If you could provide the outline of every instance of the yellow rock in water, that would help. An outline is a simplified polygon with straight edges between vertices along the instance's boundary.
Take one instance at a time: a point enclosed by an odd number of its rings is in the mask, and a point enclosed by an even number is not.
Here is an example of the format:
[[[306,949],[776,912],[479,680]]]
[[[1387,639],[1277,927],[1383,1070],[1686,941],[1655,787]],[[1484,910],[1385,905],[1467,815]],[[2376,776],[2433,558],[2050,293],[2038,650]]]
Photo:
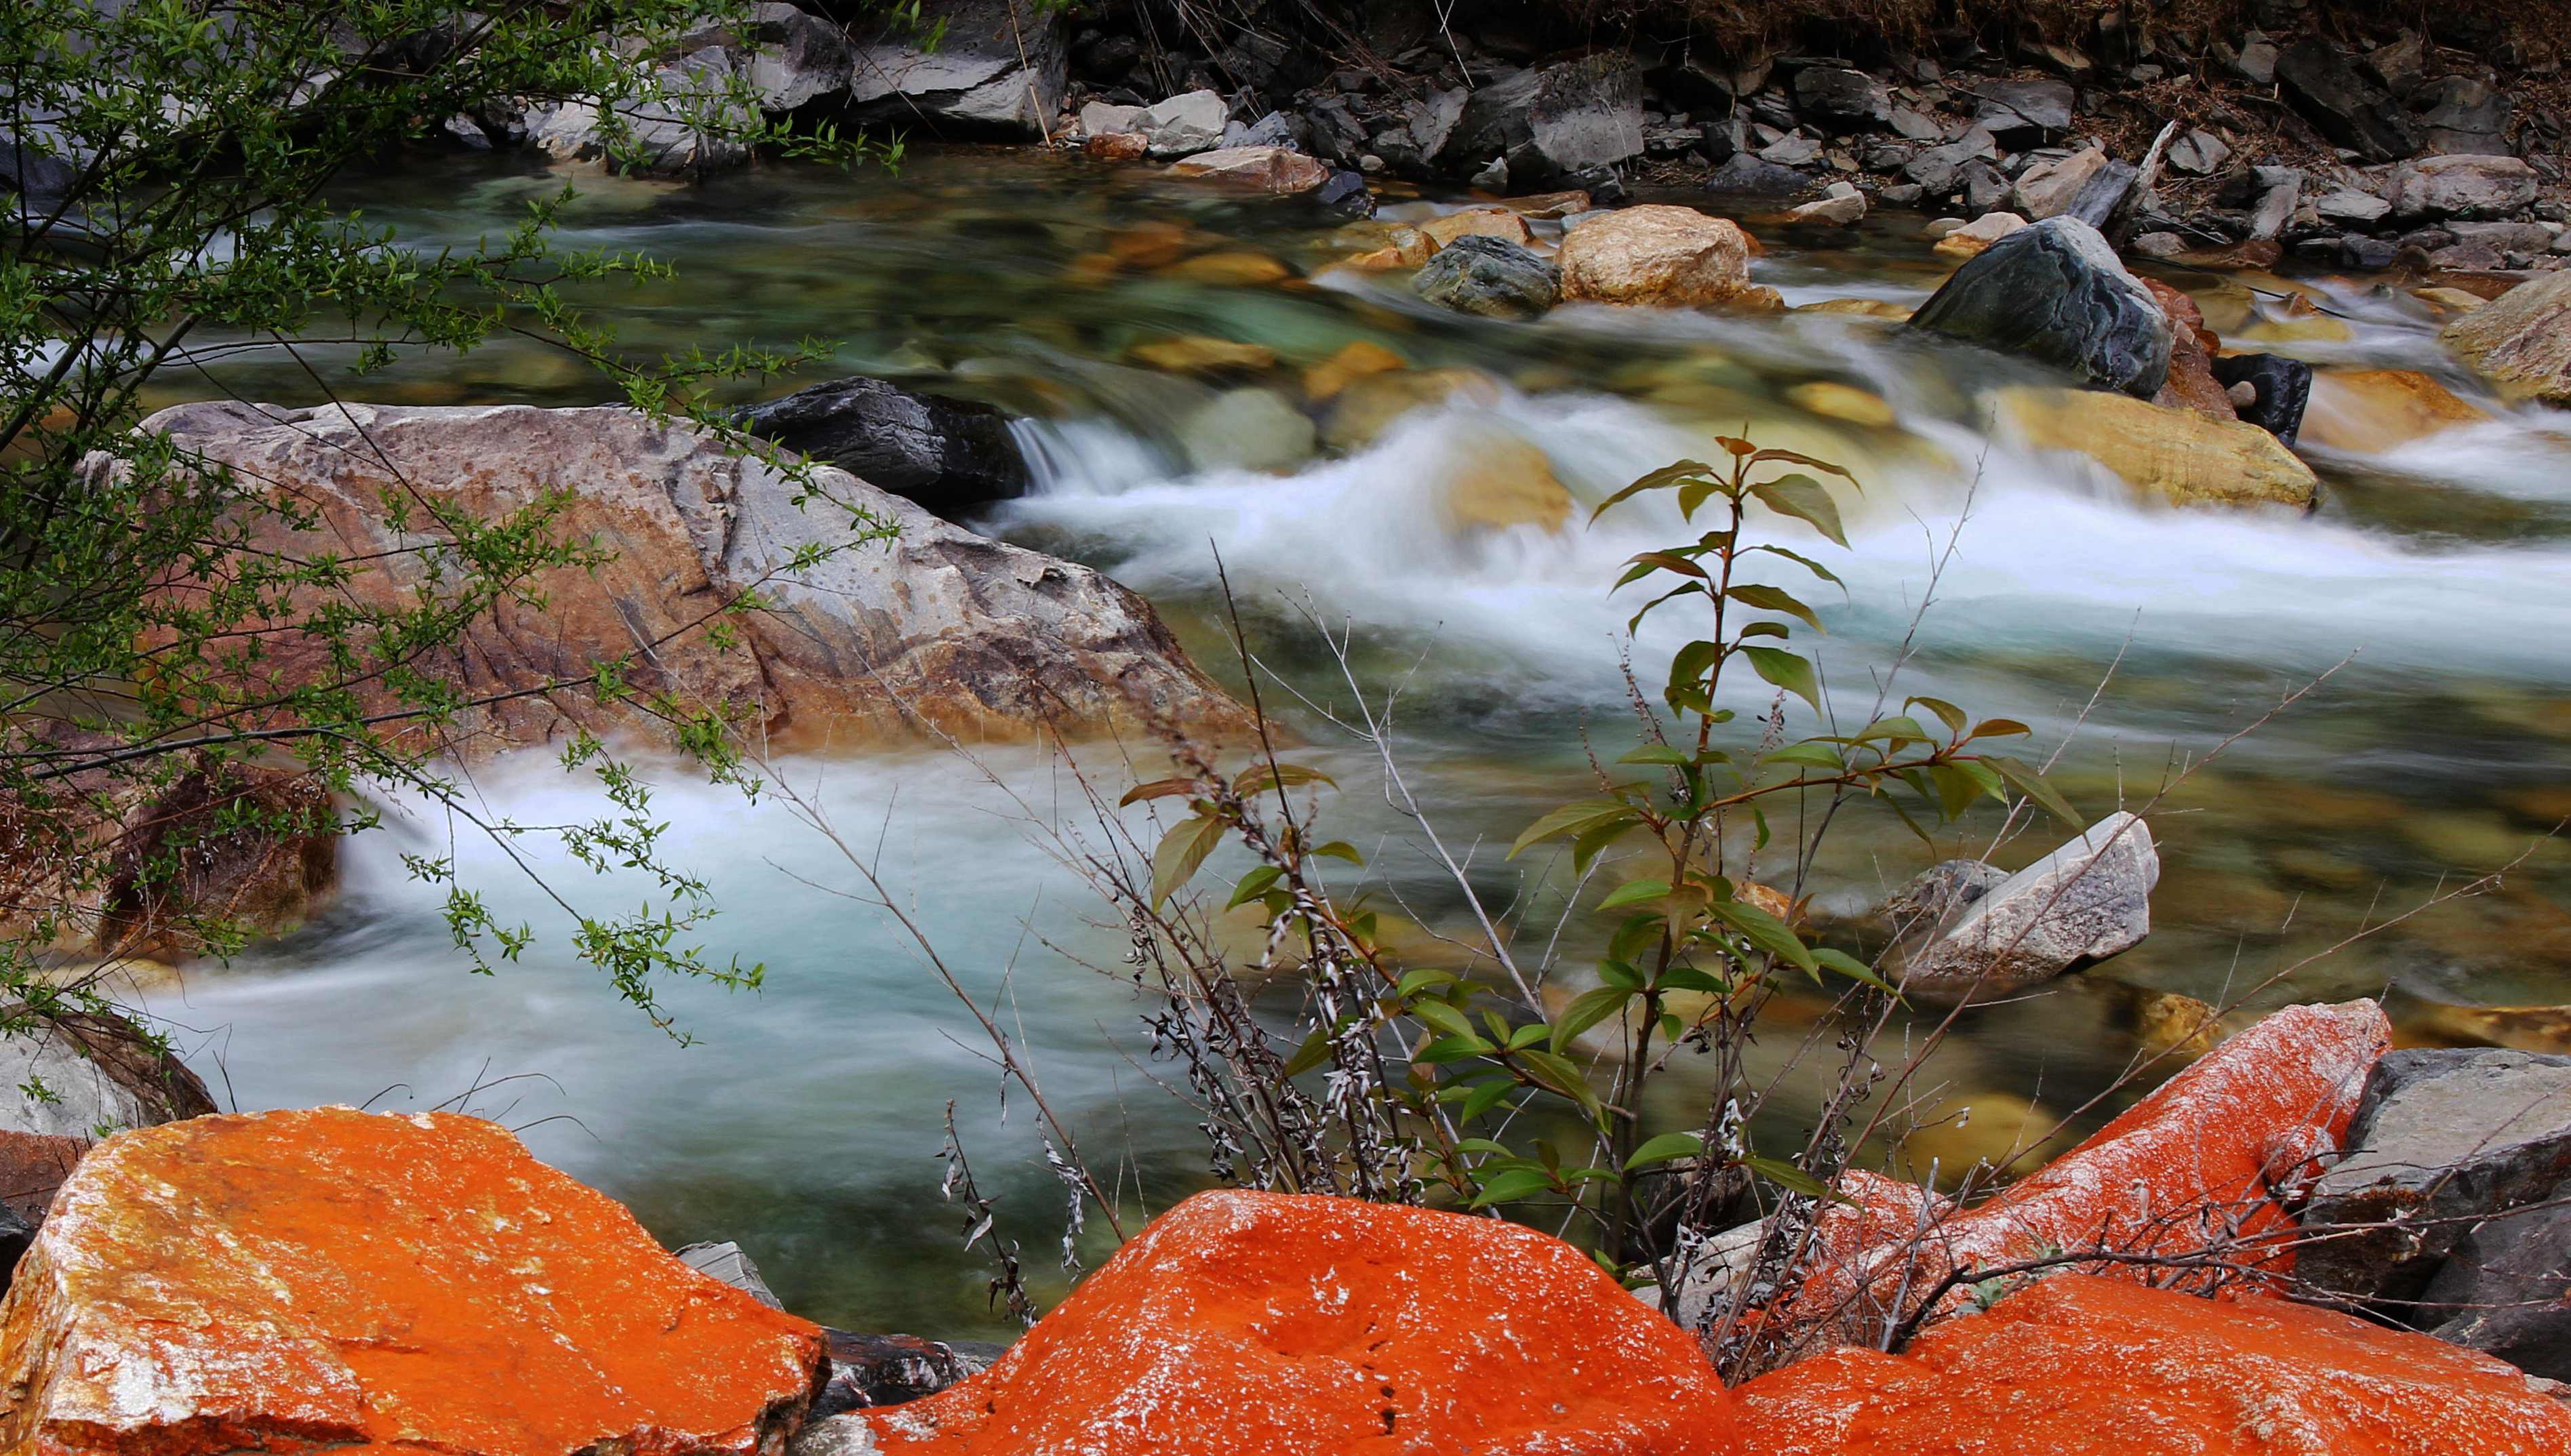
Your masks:
[[[2299,440],[2318,447],[2358,453],[2379,453],[2456,426],[2485,422],[2492,416],[2463,400],[2428,375],[2412,370],[2316,370]]]
[[[1306,370],[1301,378],[1306,398],[1316,403],[1334,398],[1355,380],[1370,375],[1408,368],[1408,361],[1399,354],[1369,340],[1359,339],[1348,343],[1325,361]]]
[[[1120,232],[1108,242],[1107,250],[1121,265],[1143,268],[1161,267],[1177,261],[1202,244],[1197,234],[1176,224],[1149,220]]]
[[[1906,322],[1913,311],[1887,300],[1857,297],[1839,297],[1795,306],[1790,312],[1877,318],[1897,322]]]
[[[1787,398],[1808,411],[1868,427],[1889,427],[1895,423],[1896,417],[1890,405],[1874,393],[1833,381],[1806,381],[1784,390]]]
[[[2215,1007],[2189,996],[2166,992],[2155,994],[2141,1004],[2138,1017],[2141,1040],[2146,1051],[2165,1060],[2164,1072],[2211,1053],[2224,1035]]]
[[[2245,343],[2343,342],[2352,338],[2352,329],[2343,318],[2315,312],[2299,316],[2260,319],[2227,335],[2231,341]]]
[[[2164,407],[2120,393],[2052,387],[2013,386],[1996,392],[1998,423],[2022,447],[2088,454],[2138,489],[2178,505],[2284,504],[2308,510],[2316,500],[2317,481],[2312,470],[2265,430],[2249,423],[2216,420],[2193,411]]]
[[[1344,265],[1366,271],[1388,271],[1418,268],[1440,249],[1440,244],[1419,230],[1411,227],[1395,225],[1383,231],[1378,237],[1378,246],[1343,259]]]
[[[2071,1146],[2071,1138],[2057,1130],[2061,1118],[2038,1104],[2011,1093],[1991,1092],[1945,1098],[1914,1117],[1914,1130],[1900,1147],[1897,1163],[1908,1178],[1927,1180],[1933,1162],[1938,1184],[1951,1188],[1976,1166],[1988,1165],[2004,1182],[2023,1177],[2044,1166],[2053,1155]]]
[[[1498,381],[1481,371],[1462,368],[1390,371],[1359,377],[1341,390],[1323,427],[1323,441],[1330,448],[1343,451],[1361,448],[1376,439],[1395,419],[1415,408],[1438,403],[1459,394],[1480,405],[1494,403],[1501,397]]]
[[[1169,372],[1258,371],[1273,367],[1279,361],[1276,351],[1268,346],[1197,335],[1182,335],[1135,344],[1127,354],[1138,362]]]
[[[1512,433],[1495,433],[1472,443],[1450,477],[1444,503],[1450,524],[1457,529],[1505,529],[1530,524],[1550,533],[1561,530],[1570,517],[1573,502],[1569,491],[1557,477],[1544,450]]]
[[[2444,314],[2449,315],[2468,312],[2481,308],[2489,301],[2480,295],[2449,286],[2429,286],[2412,289],[2412,295]]]
[[[1162,276],[1204,283],[1236,285],[1252,285],[1282,281],[1292,276],[1292,270],[1280,260],[1265,254],[1247,251],[1225,251],[1205,254],[1182,261],[1161,269]]]
[[[1524,215],[1499,207],[1479,207],[1441,216],[1420,225],[1419,231],[1441,248],[1465,236],[1491,237],[1523,245],[1533,241],[1533,235]]]

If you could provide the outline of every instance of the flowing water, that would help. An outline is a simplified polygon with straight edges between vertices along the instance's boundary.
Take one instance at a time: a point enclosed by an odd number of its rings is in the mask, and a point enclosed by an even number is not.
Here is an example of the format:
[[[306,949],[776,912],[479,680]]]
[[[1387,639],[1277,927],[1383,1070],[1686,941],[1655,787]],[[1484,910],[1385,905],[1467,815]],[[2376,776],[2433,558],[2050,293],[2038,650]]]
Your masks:
[[[977,525],[1099,566],[1154,600],[1209,668],[1236,681],[1216,577],[1220,560],[1256,651],[1304,696],[1270,705],[1346,788],[1324,804],[1335,831],[1368,847],[1385,891],[1434,931],[1459,921],[1459,901],[1385,805],[1368,757],[1330,725],[1352,693],[1316,627],[1347,636],[1349,673],[1376,699],[1395,686],[1402,763],[1487,896],[1514,898],[1576,968],[1597,927],[1561,913],[1561,867],[1504,865],[1500,848],[1538,812],[1587,791],[1586,745],[1627,746],[1619,562],[1676,534],[1675,513],[1651,504],[1578,525],[1609,491],[1732,430],[1845,463],[1863,479],[1844,554],[1783,520],[1847,581],[1817,651],[1842,711],[1862,715],[1915,620],[1899,688],[2026,721],[2084,811],[2150,802],[2165,864],[2148,943],[2037,995],[1965,1015],[1926,1083],[1941,1095],[2007,1094],[2068,1114],[2107,1088],[2134,1056],[2139,998],[2158,990],[2252,1006],[2386,992],[2412,1038],[2456,1034],[2436,1003],[2571,1003],[2571,857],[2542,836],[2571,811],[2571,419],[2504,407],[2443,359],[2427,306],[2344,279],[2304,278],[2348,337],[2272,345],[2322,362],[2431,370],[2498,418],[2373,456],[2315,454],[2326,494],[2313,517],[2147,507],[2091,467],[2011,452],[1985,437],[1974,394],[2031,370],[1841,314],[1750,319],[1568,307],[1535,324],[1459,318],[1418,304],[1399,279],[1324,269],[1350,247],[1327,217],[1052,157],[962,150],[914,154],[899,177],[774,170],[692,190],[591,179],[568,215],[571,244],[646,250],[680,264],[678,281],[587,296],[636,350],[828,337],[837,365],[1016,409],[1040,488]],[[353,844],[347,898],[320,926],[150,995],[220,1095],[246,1108],[334,1101],[473,1108],[521,1126],[538,1153],[625,1200],[663,1239],[740,1238],[792,1307],[835,1324],[959,1335],[996,1329],[956,1212],[936,1200],[946,1106],[1033,1267],[1051,1270],[1065,1201],[973,1023],[824,839],[784,812],[672,774],[660,800],[682,862],[707,874],[726,907],[704,943],[770,967],[761,992],[672,989],[687,1046],[656,1031],[568,955],[557,914],[491,849],[456,843],[495,902],[558,933],[490,979],[468,976],[399,852],[443,841],[443,826],[408,820]],[[1161,1207],[1205,1178],[1192,1117],[1154,1082],[1116,927],[1042,844],[1045,823],[1083,821],[1063,765],[1026,752],[971,764],[925,749],[786,768],[869,853],[946,963],[1029,1044],[1048,1097],[1144,1206]],[[1756,274],[1796,303],[1856,296],[1913,306],[1941,276],[1906,215],[1843,235],[1766,228]],[[497,163],[455,163],[363,183],[366,214],[418,244],[491,234],[556,182]],[[338,386],[380,402],[596,402],[597,382],[540,350],[506,345]],[[1928,857],[1889,815],[1852,811],[1835,822],[1815,885],[1824,915],[1855,917]],[[1225,466],[1288,449],[1305,370],[1361,340],[1400,354],[1420,388],[1322,407],[1319,453],[1277,470]],[[1133,346],[1171,335],[1209,335],[1275,349],[1264,401],[1128,362]],[[528,823],[564,819],[596,801],[548,762],[477,774],[491,804]],[[238,361],[220,382],[243,395],[307,403],[341,360],[324,348]],[[2228,332],[2286,282],[2173,274]],[[1577,502],[1559,530],[1522,509],[1535,455]],[[2400,919],[2439,888],[2524,856],[2498,887]],[[1762,1134],[1800,1139],[1811,1101],[1789,1088]],[[1939,855],[1986,848],[1997,822],[1977,815],[1938,840]],[[1685,624],[1671,620],[1631,648],[1646,682]],[[622,910],[646,887],[561,878],[574,893]],[[1996,851],[2021,864],[2059,837],[2044,824]],[[2310,696],[2212,759],[2207,754],[2324,674]],[[1655,1115],[1693,1123],[1684,1076]],[[2092,1127],[2133,1091],[2078,1113]]]

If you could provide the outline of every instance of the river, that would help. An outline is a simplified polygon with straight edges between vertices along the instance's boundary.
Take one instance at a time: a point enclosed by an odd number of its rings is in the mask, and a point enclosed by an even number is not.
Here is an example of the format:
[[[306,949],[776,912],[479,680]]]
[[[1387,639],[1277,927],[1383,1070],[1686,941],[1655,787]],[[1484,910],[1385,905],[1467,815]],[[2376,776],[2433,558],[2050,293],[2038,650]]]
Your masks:
[[[1310,699],[1270,704],[1345,788],[1323,800],[1334,831],[1369,848],[1382,888],[1435,929],[1461,907],[1385,805],[1369,760],[1323,714],[1350,693],[1313,624],[1351,634],[1350,668],[1374,695],[1398,683],[1401,761],[1481,888],[1551,930],[1565,886],[1559,867],[1502,864],[1506,841],[1543,809],[1586,792],[1586,743],[1626,745],[1618,563],[1677,530],[1648,505],[1583,528],[1589,503],[1728,430],[1841,461],[1861,477],[1844,555],[1805,535],[1848,585],[1821,603],[1820,662],[1850,712],[1918,621],[1901,688],[2026,721],[2084,812],[2161,800],[2152,818],[2165,864],[2145,945],[2037,995],[1963,1016],[1925,1086],[2080,1109],[2131,1061],[2138,996],[2157,990],[2258,1006],[2385,993],[2409,1038],[2445,1035],[2430,1002],[2571,1003],[2571,855],[2540,837],[2571,810],[2571,434],[2562,415],[2504,407],[2442,356],[2426,306],[2349,279],[2305,278],[2349,336],[2267,345],[2320,362],[2429,370],[2499,418],[2372,457],[2311,452],[2325,491],[2312,517],[2148,507],[2086,468],[1993,445],[1973,395],[2031,370],[1848,316],[1724,317],[1567,307],[1534,324],[1458,318],[1409,298],[1400,276],[1333,272],[1335,220],[1052,155],[914,150],[898,176],[779,168],[688,189],[589,178],[566,216],[566,244],[647,250],[679,265],[677,280],[584,295],[634,350],[830,338],[835,365],[1018,410],[1039,488],[976,525],[1098,566],[1153,600],[1211,672],[1239,681],[1215,579],[1219,556],[1258,654]],[[519,1126],[540,1155],[625,1201],[664,1241],[739,1238],[791,1308],[836,1325],[957,1336],[1001,1332],[956,1210],[937,1201],[945,1106],[1049,1297],[1064,1201],[971,1021],[823,840],[778,805],[756,806],[670,770],[659,799],[677,860],[707,875],[725,908],[704,944],[770,967],[758,993],[671,988],[686,1045],[654,1029],[571,957],[558,914],[488,846],[456,846],[497,908],[553,933],[494,977],[469,976],[399,856],[445,831],[409,820],[353,842],[342,904],[305,932],[146,994],[227,1104],[470,1108]],[[780,766],[860,842],[881,845],[885,878],[965,981],[1026,1038],[1047,1093],[1140,1207],[1162,1207],[1206,1178],[1193,1117],[1154,1082],[1117,925],[1042,845],[1041,820],[1077,821],[1060,763],[1016,749],[971,762],[928,749]],[[1293,398],[1299,371],[1362,339],[1423,368],[1478,371],[1467,388],[1336,440],[1281,474],[1201,463],[1228,443],[1186,423],[1217,389],[1125,362],[1136,342],[1195,333],[1270,346],[1284,362],[1260,382]],[[1906,214],[1833,235],[1764,226],[1755,275],[1797,303],[1859,295],[1914,306],[1943,273]],[[419,245],[495,233],[559,181],[503,161],[453,160],[351,184],[369,219]],[[597,403],[598,381],[537,348],[504,343],[463,358],[411,358],[342,392],[383,402]],[[1824,915],[1855,917],[1929,858],[1888,814],[1849,813],[1833,830],[1815,889]],[[1459,521],[1456,484],[1534,449],[1579,505],[1564,529]],[[549,761],[476,773],[495,808],[536,823],[595,802]],[[1226,263],[1165,270],[1100,263],[1140,228],[1184,231]],[[221,387],[281,402],[312,402],[313,378],[273,353],[228,364]],[[2330,948],[2518,855],[2504,883]],[[2171,273],[2220,311],[2250,304],[2237,280]],[[1939,856],[1987,848],[1996,816],[1974,816],[1938,840]],[[570,889],[621,911],[644,887],[578,879]],[[1645,679],[1676,642],[1674,623],[1633,645]],[[2059,839],[2042,824],[1997,849],[2013,866]],[[2319,678],[2311,695],[2205,764],[2206,754]],[[1783,1097],[1769,1119],[1788,1137],[1810,1100]],[[1595,931],[1574,915],[1561,944],[1572,965]],[[1693,1123],[1683,1081],[1655,1116]]]

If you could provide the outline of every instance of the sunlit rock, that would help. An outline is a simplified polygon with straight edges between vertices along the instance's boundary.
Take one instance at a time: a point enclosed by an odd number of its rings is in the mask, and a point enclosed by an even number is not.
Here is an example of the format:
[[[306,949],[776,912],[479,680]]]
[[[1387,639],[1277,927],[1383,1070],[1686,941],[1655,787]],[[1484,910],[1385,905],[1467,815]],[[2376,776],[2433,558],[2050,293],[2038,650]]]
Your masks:
[[[565,1456],[606,1450],[754,1455],[781,1445],[818,1385],[821,1332],[667,1255],[618,1204],[535,1162],[503,1128],[454,1115],[391,1116],[335,1109],[205,1118],[121,1136],[96,1149],[64,1185],[0,1311],[0,1444],[37,1453],[157,1456],[355,1445],[479,1456]]]
[[[1333,399],[1355,381],[1371,375],[1405,369],[1410,361],[1391,349],[1367,339],[1357,339],[1349,342],[1326,359],[1304,371],[1301,382],[1306,399],[1316,404]]]
[[[1719,305],[1748,301],[1755,290],[1749,279],[1750,240],[1737,224],[1683,207],[1650,205],[1625,209],[1586,221],[1566,234],[1558,251],[1565,299],[1675,307]]]
[[[1325,1198],[1219,1191],[1196,1196],[1151,1224],[985,1372],[943,1393],[869,1417],[881,1451],[978,1456],[1076,1450],[1094,1456],[1300,1456],[1368,1450],[1479,1453],[1554,1451],[1570,1456],[1724,1456],[1738,1449],[1727,1394],[1689,1335],[1632,1297],[1573,1246],[1502,1220]]]
[[[2176,506],[2278,504],[2308,510],[2316,498],[2317,477],[2270,433],[2246,422],[2215,420],[2189,410],[2167,408],[2142,399],[2099,391],[2018,386],[1994,394],[1996,419],[2006,436],[2024,449],[2074,451],[2098,462],[2140,491]]]
[[[1735,1392],[1747,1456],[1930,1456],[1934,1453],[2022,1456],[2120,1452],[2141,1456],[2396,1456],[2416,1452],[2470,1452],[2477,1456],[2548,1456],[2571,1445],[2571,1405],[2500,1361],[2412,1333],[2387,1330],[2350,1316],[2263,1297],[2216,1301],[2124,1280],[2062,1273],[2002,1299],[1989,1313],[1932,1328],[1900,1356],[1844,1347],[1750,1381]]]
[[[1969,223],[1961,223],[1938,234],[1934,240],[1932,250],[1937,256],[1960,259],[1976,256],[1998,241],[2027,227],[2029,222],[2018,214],[2007,212],[1991,212]]]
[[[2559,405],[2571,405],[2571,271],[2563,271],[2517,285],[2486,306],[2448,322],[2439,335],[2446,345],[2507,393]]]
[[[2430,375],[2416,371],[2391,369],[2352,370],[2330,369],[2315,371],[2300,439],[2318,447],[2355,453],[2381,453],[2451,428],[2489,421],[2490,414],[2458,397]]]
[[[2170,320],[2173,342],[2169,372],[2153,402],[2167,407],[2188,409],[2222,421],[2238,418],[2238,412],[2224,384],[2214,376],[2212,353],[2221,343],[2205,326],[2201,310],[2188,294],[2155,279],[2146,279],[2147,286]]]
[[[1441,248],[1464,237],[1485,237],[1523,245],[1533,243],[1533,234],[1524,215],[1504,207],[1482,207],[1465,209],[1439,216],[1418,225],[1418,231]]]
[[[1200,335],[1178,335],[1141,341],[1128,348],[1127,357],[1134,362],[1165,371],[1181,373],[1261,372],[1274,367],[1280,361],[1276,350],[1267,345]]]
[[[1174,164],[1169,172],[1173,177],[1217,181],[1278,195],[1294,195],[1314,191],[1329,180],[1332,169],[1325,163],[1283,147],[1254,146],[1199,153]]]
[[[383,500],[397,477],[412,495],[490,521],[568,488],[557,531],[614,552],[606,564],[540,572],[527,584],[544,602],[503,601],[488,611],[459,648],[421,659],[419,670],[486,694],[583,679],[601,662],[651,645],[627,676],[641,695],[669,692],[728,714],[776,750],[854,748],[947,733],[970,739],[1025,739],[1052,729],[1087,734],[1158,718],[1220,729],[1242,723],[1241,710],[1193,666],[1145,602],[1092,570],[975,535],[831,466],[815,467],[811,501],[793,478],[700,433],[623,408],[336,406],[309,410],[220,402],[173,407],[145,422],[183,446],[297,496],[320,519],[308,534],[262,517],[257,544],[287,554],[371,555],[379,564],[332,590],[402,601],[428,584],[412,539],[386,520]],[[654,741],[666,728],[638,705],[566,691],[514,697],[464,711],[444,745],[468,755],[561,739],[580,728]],[[290,683],[323,674],[326,645],[303,634],[304,593],[275,621],[253,621],[269,670]],[[730,642],[689,630],[709,613],[756,586],[768,608],[741,618]],[[899,529],[892,541],[856,542],[854,529],[880,520]],[[799,551],[822,552],[817,563],[795,570]]]

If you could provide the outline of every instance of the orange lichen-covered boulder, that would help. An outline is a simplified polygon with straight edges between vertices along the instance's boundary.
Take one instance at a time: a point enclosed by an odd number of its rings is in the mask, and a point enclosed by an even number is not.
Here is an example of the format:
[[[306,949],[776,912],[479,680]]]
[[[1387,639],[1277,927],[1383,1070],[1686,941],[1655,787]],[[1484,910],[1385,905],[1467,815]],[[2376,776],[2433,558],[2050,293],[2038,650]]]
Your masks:
[[[2293,1267],[2294,1207],[2343,1137],[2369,1072],[2389,1044],[2390,1025],[2375,1002],[2295,1006],[2274,1013],[2166,1082],[2076,1149],[1982,1204],[1904,1227],[1900,1219],[1834,1206],[1817,1219],[1815,1244],[1823,1253],[1795,1295],[1758,1313],[1749,1332],[1786,1357],[1916,1318],[1933,1298],[1950,1314],[1967,1300],[1960,1280],[2025,1271],[2024,1266],[2064,1254],[2100,1253],[2090,1268],[2201,1289]]]
[[[823,1366],[820,1330],[686,1266],[662,1250],[617,1203],[536,1162],[504,1128],[469,1116],[384,1115],[332,1108],[192,1120],[120,1135],[96,1147],[65,1182],[0,1310],[0,1450],[42,1456],[94,1453],[171,1456],[250,1450],[298,1453],[339,1446],[477,1456],[776,1452],[801,1418]]]
[[[1729,1456],[1738,1449],[1724,1388],[1690,1336],[1625,1291],[1568,1243],[1500,1220],[1321,1197],[1220,1192],[1198,1195],[1152,1223],[987,1371],[938,1395],[870,1417],[883,1453],[995,1456],[1074,1451],[1087,1456],[1472,1456],[1543,1451],[1558,1456]]]
[[[2117,1279],[2066,1272],[2006,1298],[1985,1314],[1942,1322],[1899,1357],[1845,1347],[1748,1382],[1735,1392],[1747,1456],[2556,1456],[2571,1449],[2571,1409],[2537,1382],[2498,1360],[2438,1340],[2264,1296],[2218,1301]]]

